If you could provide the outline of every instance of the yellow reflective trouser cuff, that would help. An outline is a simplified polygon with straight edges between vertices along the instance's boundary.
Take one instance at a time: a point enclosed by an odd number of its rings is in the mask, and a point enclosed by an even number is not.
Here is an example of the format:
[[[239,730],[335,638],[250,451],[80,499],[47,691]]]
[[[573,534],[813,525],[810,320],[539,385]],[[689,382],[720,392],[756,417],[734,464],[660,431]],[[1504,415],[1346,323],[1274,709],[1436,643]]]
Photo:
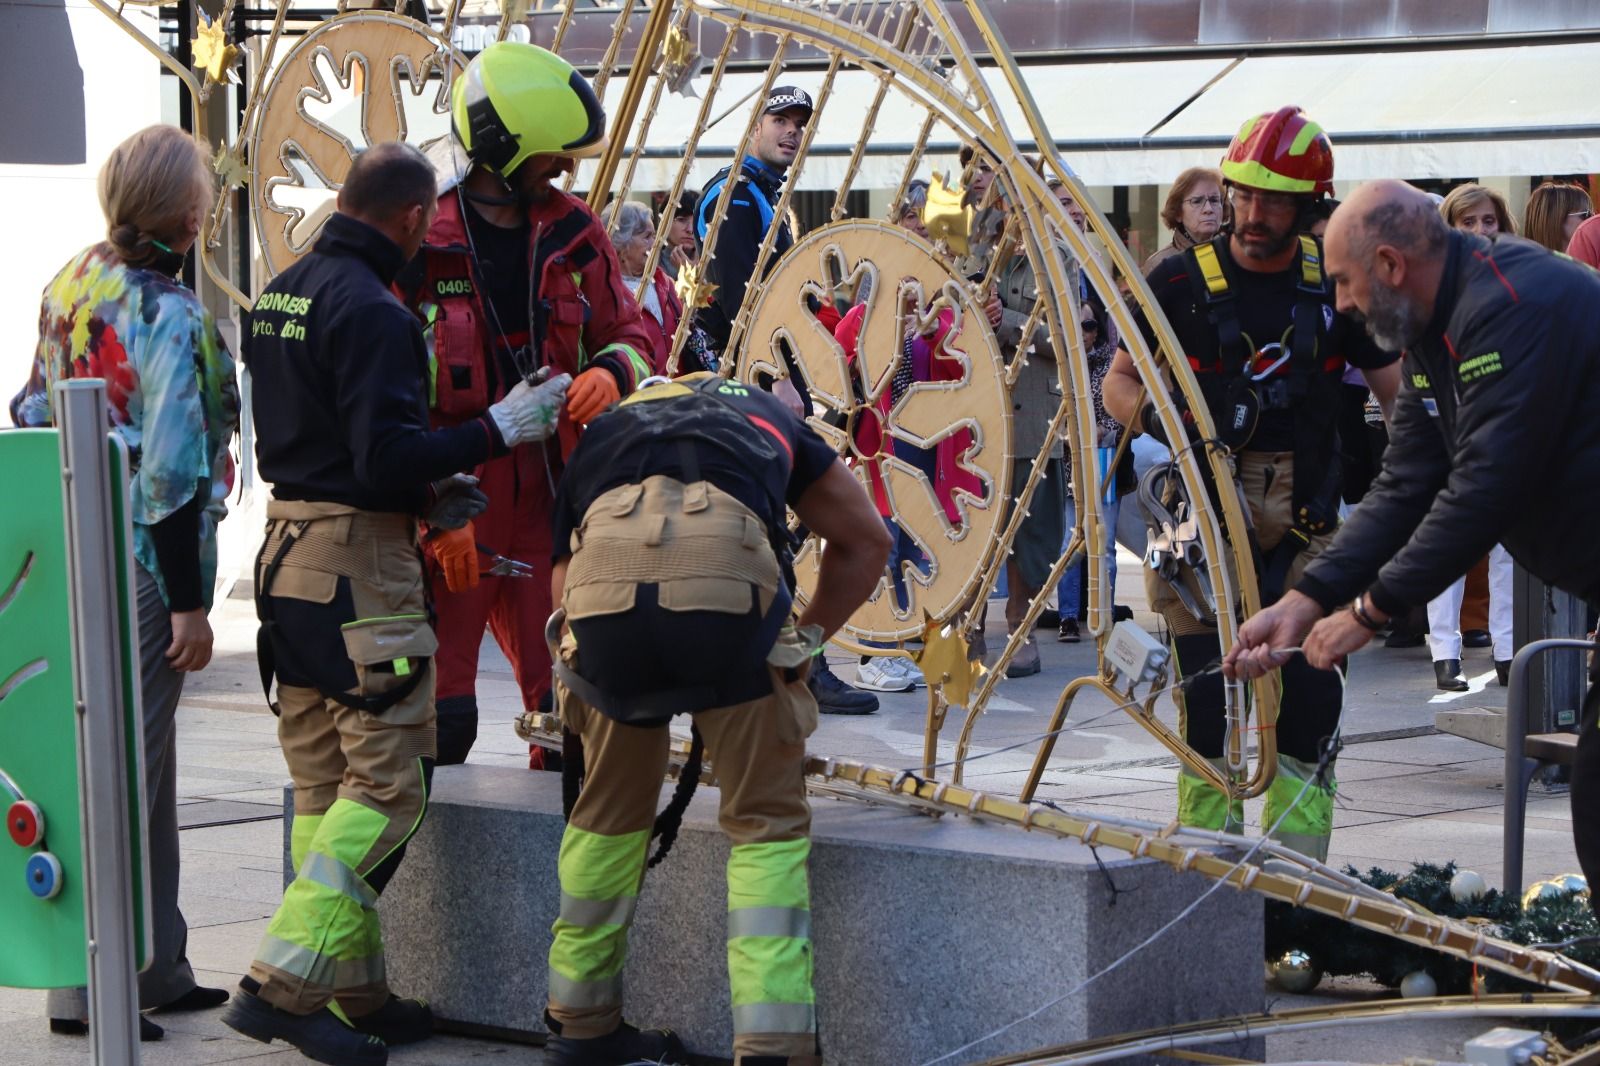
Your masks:
[[[301,841],[307,852],[269,925],[257,960],[316,986],[335,991],[368,985],[383,979],[383,957],[375,904],[377,895],[356,870],[388,826],[389,818],[352,800],[339,798],[319,821],[309,839],[291,832],[292,851]],[[300,830],[301,818],[295,819],[295,830]]]
[[[1238,801],[1230,802],[1224,794],[1204,779],[1181,769],[1178,781],[1178,816],[1181,824],[1202,828],[1227,832],[1241,832],[1243,827],[1243,804]]]
[[[808,882],[806,867],[811,842],[803,839],[735,846],[730,853],[727,870],[729,901],[728,928],[728,961],[735,1033],[803,1033],[815,1030]]]
[[[549,993],[552,1001],[570,1009],[608,1006],[621,1002],[621,974],[626,958],[626,934],[634,912],[646,857],[649,829],[609,837],[568,824],[563,836],[558,863],[562,893],[560,914],[552,928],[554,936],[549,955]]]
[[[350,959],[337,959],[269,934],[264,937],[258,950],[257,961],[305,980],[308,984],[331,989],[357,988],[385,981],[385,966],[382,954]]]
[[[1326,775],[1326,788],[1315,781],[1316,765],[1279,754],[1277,773],[1267,793],[1263,815],[1264,827],[1277,827],[1272,833],[1273,838],[1296,851],[1320,862],[1326,859],[1332,831],[1334,789],[1336,785],[1330,768]]]
[[[303,814],[295,813],[291,829],[291,855],[293,867],[296,871],[300,870],[309,851],[311,842],[320,828],[325,815],[319,814]]]

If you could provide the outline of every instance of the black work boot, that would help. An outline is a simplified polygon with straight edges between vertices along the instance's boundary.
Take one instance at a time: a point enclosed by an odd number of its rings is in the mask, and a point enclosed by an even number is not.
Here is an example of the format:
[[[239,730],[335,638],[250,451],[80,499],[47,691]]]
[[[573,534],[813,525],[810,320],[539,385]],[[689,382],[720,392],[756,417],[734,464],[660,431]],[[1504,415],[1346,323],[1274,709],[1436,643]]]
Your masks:
[[[386,1003],[375,1011],[349,1018],[351,1026],[359,1031],[379,1038],[389,1045],[399,1045],[413,1043],[426,1039],[434,1033],[434,1017],[426,1002],[419,999],[403,999],[391,993]]]
[[[246,976],[222,1015],[222,1021],[237,1032],[268,1045],[276,1038],[292,1045],[310,1060],[332,1066],[387,1066],[387,1045],[379,1037],[359,1032],[349,1027],[326,1007],[305,1015],[294,1014],[275,1007],[259,997],[260,984]]]
[[[1461,675],[1461,664],[1459,659],[1446,659],[1434,661],[1437,687],[1443,691],[1460,692],[1468,691],[1470,685]]]
[[[628,1066],[640,1062],[670,1066],[682,1066],[689,1061],[688,1054],[681,1041],[669,1030],[657,1029],[641,1030],[625,1022],[612,1032],[599,1037],[581,1039],[561,1036],[560,1025],[547,1012],[545,1022],[551,1033],[546,1043],[547,1059],[554,1066]]]

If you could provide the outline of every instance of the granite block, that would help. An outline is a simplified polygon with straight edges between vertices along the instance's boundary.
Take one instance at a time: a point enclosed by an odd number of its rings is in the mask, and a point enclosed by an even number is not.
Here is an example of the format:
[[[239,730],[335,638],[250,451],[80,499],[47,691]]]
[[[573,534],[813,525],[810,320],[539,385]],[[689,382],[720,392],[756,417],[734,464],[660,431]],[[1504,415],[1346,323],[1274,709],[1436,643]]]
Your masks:
[[[815,800],[811,879],[817,1006],[822,1044],[828,1060],[867,1066],[927,1061],[1009,1026],[949,1060],[962,1062],[1096,1036],[1262,1009],[1262,906],[1258,897],[1221,887],[1147,946],[1122,959],[1209,891],[1212,881],[1102,851],[1103,868],[1088,848],[1020,830],[849,802]],[[398,992],[426,997],[441,1018],[525,1034],[542,1034],[546,954],[560,897],[555,864],[562,830],[559,775],[467,764],[437,770],[429,815],[380,901],[390,980]],[[627,1016],[640,1025],[670,1025],[698,1053],[727,1055],[732,1039],[724,943],[727,841],[716,824],[716,789],[704,788],[691,806],[670,858],[648,876],[632,929],[626,978]],[[1258,1040],[1213,1046],[1214,1053],[1261,1056]]]

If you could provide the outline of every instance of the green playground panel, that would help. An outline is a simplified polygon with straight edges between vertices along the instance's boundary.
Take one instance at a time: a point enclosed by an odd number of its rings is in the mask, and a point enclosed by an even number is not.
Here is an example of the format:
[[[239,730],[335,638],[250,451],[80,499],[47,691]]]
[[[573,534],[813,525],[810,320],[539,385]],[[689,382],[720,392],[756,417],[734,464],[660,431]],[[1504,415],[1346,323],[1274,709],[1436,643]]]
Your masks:
[[[0,986],[34,988],[75,987],[87,982],[85,904],[73,674],[73,648],[59,436],[55,429],[0,431],[0,477],[8,487],[8,505],[0,525],[0,772],[0,811],[10,809],[16,790],[43,811],[43,839],[32,846],[20,846],[9,832],[0,837],[0,971]],[[114,440],[110,445],[113,492],[124,697],[128,742],[130,833],[134,863],[135,956],[141,969],[148,959],[139,753],[142,741],[130,596],[130,553],[126,538],[125,450]],[[44,850],[60,861],[61,890],[50,899],[39,898],[30,887],[26,864]]]

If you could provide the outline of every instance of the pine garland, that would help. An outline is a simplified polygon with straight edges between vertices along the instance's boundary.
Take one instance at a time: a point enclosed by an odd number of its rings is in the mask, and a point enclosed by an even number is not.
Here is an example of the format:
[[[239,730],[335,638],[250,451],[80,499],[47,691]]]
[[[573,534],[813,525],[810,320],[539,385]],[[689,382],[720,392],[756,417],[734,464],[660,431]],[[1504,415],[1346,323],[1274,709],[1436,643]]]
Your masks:
[[[1436,915],[1487,923],[1489,934],[1521,944],[1555,945],[1582,938],[1591,938],[1559,949],[1575,961],[1600,967],[1600,924],[1583,893],[1569,893],[1538,898],[1524,910],[1520,901],[1491,888],[1483,895],[1459,903],[1451,894],[1450,883],[1458,869],[1455,864],[1416,863],[1410,873],[1403,876],[1374,867],[1364,874],[1347,865],[1345,872],[1378,889],[1416,903]],[[1266,958],[1271,963],[1293,949],[1307,953],[1315,969],[1329,975],[1369,975],[1387,987],[1398,987],[1407,975],[1424,970],[1435,980],[1440,995],[1471,992],[1473,965],[1463,960],[1273,900],[1266,904]],[[1525,991],[1536,987],[1532,984],[1486,970],[1487,992]]]

